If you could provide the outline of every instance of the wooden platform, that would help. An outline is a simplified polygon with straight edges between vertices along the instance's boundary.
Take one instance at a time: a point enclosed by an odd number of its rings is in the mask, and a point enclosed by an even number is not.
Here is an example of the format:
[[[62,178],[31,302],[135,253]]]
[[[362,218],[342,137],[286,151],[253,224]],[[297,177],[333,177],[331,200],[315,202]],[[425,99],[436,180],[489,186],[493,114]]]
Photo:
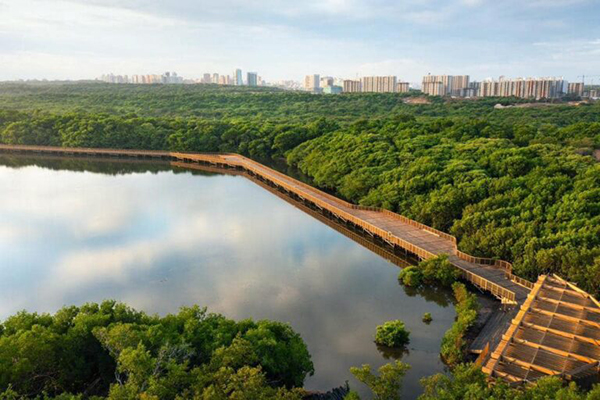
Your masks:
[[[497,347],[496,347],[482,369],[491,376],[504,379],[514,383],[527,383],[534,382],[541,377],[553,375],[562,376],[570,379],[581,378],[600,373],[600,303],[591,296],[570,283],[555,276],[541,276]]]

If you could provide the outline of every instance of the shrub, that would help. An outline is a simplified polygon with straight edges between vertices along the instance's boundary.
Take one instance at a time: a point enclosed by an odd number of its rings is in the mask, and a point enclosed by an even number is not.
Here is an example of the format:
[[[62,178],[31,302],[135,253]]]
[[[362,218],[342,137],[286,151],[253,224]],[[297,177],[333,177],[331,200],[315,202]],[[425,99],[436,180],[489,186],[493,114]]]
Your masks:
[[[379,377],[372,372],[370,365],[366,364],[359,368],[355,367],[350,369],[351,373],[361,382],[368,386],[373,394],[374,400],[395,400],[400,399],[400,394],[402,387],[402,382],[406,372],[410,369],[409,365],[396,360],[395,362],[384,365],[378,369]],[[350,399],[356,399],[356,397]]]
[[[356,392],[352,390],[344,397],[344,400],[359,400],[361,399],[357,392]]]
[[[447,255],[442,255],[437,257],[426,260],[419,263],[419,267],[421,270],[423,275],[423,279],[430,282],[437,282],[445,286],[450,286],[460,278],[460,271],[449,262]]]
[[[418,267],[414,266],[410,266],[401,270],[398,276],[399,281],[406,286],[411,287],[417,287],[421,285],[423,277],[423,275],[421,271]]]
[[[399,320],[388,321],[381,325],[377,326],[375,341],[377,344],[389,347],[401,347],[409,343],[409,331],[405,327],[405,323]]]
[[[425,313],[422,318],[423,322],[428,323],[430,323],[432,321],[432,317],[431,313]]]
[[[417,266],[409,266],[401,270],[398,276],[398,281],[408,287],[419,287],[423,282],[434,283],[438,283],[444,286],[450,286],[460,278],[460,271],[449,262],[446,254],[420,262]]]

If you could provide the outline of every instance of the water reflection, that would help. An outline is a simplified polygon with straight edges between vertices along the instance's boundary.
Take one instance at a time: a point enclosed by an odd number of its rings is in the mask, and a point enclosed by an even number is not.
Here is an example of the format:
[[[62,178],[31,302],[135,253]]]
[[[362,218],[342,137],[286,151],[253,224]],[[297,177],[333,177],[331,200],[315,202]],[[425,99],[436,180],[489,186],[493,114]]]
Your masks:
[[[396,348],[392,348],[385,346],[380,345],[376,345],[377,349],[383,357],[387,360],[402,360],[402,358],[409,355],[410,351],[407,347]]]
[[[161,165],[98,162],[93,160],[34,159],[0,156],[0,184],[5,190],[0,199],[0,319],[22,309],[51,312],[64,305],[114,298],[146,311],[163,314],[176,311],[181,305],[200,304],[233,318],[267,318],[289,322],[303,336],[313,357],[316,374],[305,382],[308,389],[323,390],[342,385],[346,381],[364,393],[348,372],[350,367],[368,363],[376,368],[395,357],[413,365],[405,381],[405,398],[414,398],[420,391],[418,378],[443,370],[438,354],[441,336],[453,321],[454,312],[448,301],[448,293],[440,290],[408,291],[399,286],[396,279],[397,267],[243,177],[192,173]],[[402,319],[411,333],[411,342],[404,353],[378,349],[373,340],[375,326],[391,319]],[[426,326],[421,319],[424,312],[432,313],[433,322]]]

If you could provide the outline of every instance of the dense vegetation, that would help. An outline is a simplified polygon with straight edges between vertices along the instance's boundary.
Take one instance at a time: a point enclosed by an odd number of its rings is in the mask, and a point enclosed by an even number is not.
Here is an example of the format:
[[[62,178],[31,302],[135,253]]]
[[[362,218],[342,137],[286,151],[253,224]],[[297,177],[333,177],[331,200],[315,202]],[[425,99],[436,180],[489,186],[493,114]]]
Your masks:
[[[268,90],[253,90],[207,86],[149,86],[90,84],[74,85],[43,85],[1,84],[0,96],[0,142],[51,145],[239,152],[261,160],[286,157],[287,161],[311,177],[318,186],[335,192],[353,202],[387,208],[456,235],[462,250],[475,255],[501,258],[514,262],[516,274],[535,280],[540,273],[557,273],[593,293],[600,294],[600,165],[589,154],[600,145],[600,103],[580,106],[552,105],[547,107],[494,109],[495,102],[514,103],[518,99],[485,99],[478,101],[445,101],[435,98],[432,104],[404,104],[402,96],[379,94],[324,96]]]
[[[236,322],[198,307],[182,308],[178,314],[162,317],[150,316],[113,301],[106,301],[101,304],[87,304],[81,307],[65,307],[53,315],[21,312],[9,318],[0,325],[0,398],[12,398],[44,396],[65,398],[87,398],[91,396],[113,399],[167,399],[184,398],[209,399],[301,399],[301,389],[306,374],[313,374],[313,367],[305,342],[287,325],[276,322],[247,320]]]
[[[424,394],[420,396],[418,400],[485,400],[492,399],[505,400],[596,400],[600,398],[600,385],[595,386],[592,390],[587,392],[580,391],[574,383],[566,387],[559,377],[550,377],[542,378],[533,385],[522,388],[511,388],[501,381],[493,385],[488,384],[487,377],[480,369],[472,364],[463,364],[456,367],[451,375],[439,374],[422,379],[421,383],[424,388]]]
[[[558,377],[545,377],[525,387],[511,387],[501,380],[490,386],[488,378],[481,369],[473,364],[459,364],[449,373],[442,373],[421,379],[421,384],[425,392],[419,396],[418,400],[529,400],[600,400],[600,384],[587,391],[582,390],[573,382],[567,385]],[[398,360],[378,368],[378,374],[374,373],[369,365],[350,369],[359,381],[368,386],[375,400],[399,400],[404,376],[410,367]],[[360,400],[360,396],[352,390],[344,400]]]
[[[598,120],[597,109],[585,106],[577,107],[559,104],[536,108],[512,108],[497,110],[492,107],[498,103],[508,105],[528,102],[528,100],[513,98],[488,98],[476,101],[446,100],[430,97],[431,104],[406,104],[405,99],[419,95],[419,91],[408,94],[345,94],[341,96],[323,96],[300,92],[287,92],[272,88],[205,85],[120,85],[89,82],[85,83],[40,83],[34,84],[12,83],[0,83],[0,108],[14,110],[42,110],[55,113],[82,112],[95,114],[128,115],[134,114],[145,117],[200,117],[204,119],[225,119],[238,118],[287,122],[301,122],[321,117],[332,118],[341,122],[352,122],[359,118],[382,118],[395,114],[407,114],[426,117],[452,117],[456,116],[483,117],[493,122],[530,123],[544,122],[563,126],[578,122],[592,122]]]
[[[468,291],[465,285],[459,282],[455,282],[452,287],[456,303],[456,320],[450,329],[444,335],[442,339],[440,354],[446,364],[453,367],[464,361],[467,348],[467,344],[465,337],[469,329],[473,327],[477,319],[477,313],[479,306],[476,296]]]
[[[580,123],[563,128],[552,125],[528,126],[501,126],[478,120],[456,121],[443,119],[421,122],[408,117],[384,120],[358,122],[347,128],[303,143],[288,154],[288,161],[312,177],[317,185],[336,190],[349,200],[363,204],[388,208],[436,228],[450,232],[459,238],[459,247],[470,254],[497,257],[514,262],[516,274],[535,280],[540,273],[554,272],[574,281],[589,291],[598,293],[600,286],[600,164],[591,157],[578,155],[600,145],[600,123]]]

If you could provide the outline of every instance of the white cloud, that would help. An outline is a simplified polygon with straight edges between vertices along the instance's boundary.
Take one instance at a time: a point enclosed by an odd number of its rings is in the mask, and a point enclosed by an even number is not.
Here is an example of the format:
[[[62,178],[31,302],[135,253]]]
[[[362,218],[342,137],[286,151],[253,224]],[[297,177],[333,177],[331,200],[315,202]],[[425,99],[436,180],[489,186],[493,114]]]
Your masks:
[[[19,0],[5,5],[5,15],[0,21],[0,28],[9,28],[22,31],[34,29],[75,29],[79,28],[94,29],[98,28],[107,29],[137,27],[150,27],[154,29],[176,26],[182,24],[182,21],[171,18],[133,10],[88,4],[56,0]]]
[[[525,0],[523,4],[534,7],[565,7],[588,3],[593,0]]]
[[[187,77],[198,77],[204,72],[231,73],[232,69],[255,70],[269,80],[297,78],[312,72],[351,78],[362,65],[396,58],[422,60],[442,73],[452,69],[471,74],[471,65],[498,63],[501,57],[508,63],[526,59],[532,70],[538,65],[525,44],[540,41],[554,41],[577,33],[582,37],[593,37],[595,26],[587,20],[599,9],[589,0],[541,0],[493,2],[482,0],[409,0],[400,2],[391,0],[266,0],[259,2],[238,0],[165,2],[161,0],[21,0],[0,3],[3,7],[0,28],[0,79],[35,78],[94,78],[104,73],[131,74],[157,73],[172,69]],[[569,75],[569,68],[594,69],[589,60],[583,58],[556,65],[554,75]],[[402,76],[404,71],[393,71]]]
[[[4,246],[13,246],[25,240],[31,240],[39,237],[39,232],[31,227],[13,224],[4,223],[0,227],[0,242]]]
[[[600,39],[585,39],[581,40],[572,40],[548,42],[537,42],[532,45],[545,51],[551,56],[546,58],[556,62],[567,63],[573,65],[578,64],[578,60],[586,59],[588,67],[583,70],[593,70],[593,66],[600,64]]]
[[[461,3],[465,5],[470,7],[479,6],[483,4],[484,4],[485,0],[461,0]]]

